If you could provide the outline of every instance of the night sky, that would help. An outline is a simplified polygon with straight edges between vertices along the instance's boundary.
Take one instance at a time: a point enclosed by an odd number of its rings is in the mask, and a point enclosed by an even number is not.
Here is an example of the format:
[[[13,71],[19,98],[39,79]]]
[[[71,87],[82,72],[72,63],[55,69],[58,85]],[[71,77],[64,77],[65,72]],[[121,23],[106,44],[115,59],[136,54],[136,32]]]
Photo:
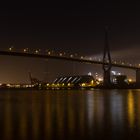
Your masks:
[[[26,4],[22,3],[18,5],[6,5],[0,9],[0,50],[8,50],[9,47],[13,46],[16,50],[21,51],[25,48],[29,48],[32,52],[36,49],[46,50],[46,49],[55,51],[60,52],[64,51],[68,53],[77,53],[81,55],[92,57],[101,56],[103,52],[104,42],[104,32],[105,26],[109,26],[109,40],[111,55],[113,59],[126,61],[132,63],[140,63],[140,13],[139,4],[134,2],[129,3],[101,1],[94,1],[94,3],[88,3],[80,1],[82,2],[68,3],[64,3],[60,2],[54,3],[53,2],[41,4],[36,3],[32,4]],[[42,80],[49,80],[53,79],[57,76],[61,75],[86,74],[90,71],[94,74],[97,70],[102,73],[100,66],[93,65],[64,62],[32,58],[10,57],[0,56],[0,82],[9,82],[13,83],[20,82],[29,82],[28,73],[29,71],[32,72],[33,76],[38,78]],[[133,78],[134,74],[126,70],[121,71],[125,74],[129,73],[129,76]]]

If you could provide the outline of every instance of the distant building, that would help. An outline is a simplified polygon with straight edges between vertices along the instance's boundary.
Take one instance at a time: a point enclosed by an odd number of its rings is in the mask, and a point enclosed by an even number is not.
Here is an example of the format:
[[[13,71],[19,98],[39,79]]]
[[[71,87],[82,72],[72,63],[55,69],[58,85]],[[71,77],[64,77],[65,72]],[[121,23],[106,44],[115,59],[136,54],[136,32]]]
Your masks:
[[[127,76],[125,75],[117,75],[113,76],[113,83],[119,85],[124,85],[128,84]]]

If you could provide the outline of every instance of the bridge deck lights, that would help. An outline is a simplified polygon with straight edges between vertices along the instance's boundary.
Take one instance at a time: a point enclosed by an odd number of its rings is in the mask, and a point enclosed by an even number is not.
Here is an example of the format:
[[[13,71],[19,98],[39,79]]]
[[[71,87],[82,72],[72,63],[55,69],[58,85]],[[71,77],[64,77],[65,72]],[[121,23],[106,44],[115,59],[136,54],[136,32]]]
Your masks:
[[[59,56],[62,56],[64,54],[60,53]]]

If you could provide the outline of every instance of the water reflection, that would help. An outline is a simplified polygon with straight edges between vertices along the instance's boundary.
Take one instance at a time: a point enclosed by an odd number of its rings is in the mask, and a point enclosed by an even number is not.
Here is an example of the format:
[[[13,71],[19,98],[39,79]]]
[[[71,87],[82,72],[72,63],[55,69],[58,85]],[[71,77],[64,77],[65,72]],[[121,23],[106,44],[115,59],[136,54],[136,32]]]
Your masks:
[[[112,91],[112,94],[110,96],[110,106],[109,104],[110,108],[110,115],[113,129],[118,129],[119,131],[121,127],[122,129],[123,121],[122,123],[123,119],[122,119],[124,115],[123,108],[125,105],[123,105],[123,97],[122,95],[117,93],[117,91]]]
[[[133,128],[134,126],[135,117],[134,119],[135,113],[134,109],[135,107],[134,100],[134,96],[131,90],[130,92],[129,90],[128,95],[128,116],[129,124],[130,128]]]
[[[27,109],[26,103],[25,102],[21,102],[20,104],[20,108],[18,108],[18,112],[20,112],[16,115],[19,115],[17,117],[18,123],[19,127],[18,125],[19,129],[19,135],[21,140],[22,140],[26,139],[27,133],[27,126],[28,122],[26,121],[28,121],[27,116],[28,115],[27,112],[26,107]]]
[[[12,115],[11,108],[12,107],[10,103],[11,102],[7,102],[7,104],[5,104],[5,109],[3,110],[4,116],[5,116],[3,121],[4,125],[3,124],[4,128],[3,126],[4,132],[4,139],[9,140],[10,140],[11,137],[12,139],[12,117],[11,113]],[[10,96],[7,96],[7,100],[11,99],[10,98]]]
[[[31,92],[27,91],[18,92],[12,91],[8,92],[4,91],[0,94],[0,132],[1,130],[0,136],[1,140],[10,140],[14,139],[27,140],[29,139],[38,140],[65,139],[69,140],[76,139],[97,139],[101,138],[116,139],[125,139],[123,138],[131,139],[132,137],[136,139],[140,136],[140,95],[139,90],[100,90],[96,90],[94,91],[49,91],[41,92],[37,91]]]

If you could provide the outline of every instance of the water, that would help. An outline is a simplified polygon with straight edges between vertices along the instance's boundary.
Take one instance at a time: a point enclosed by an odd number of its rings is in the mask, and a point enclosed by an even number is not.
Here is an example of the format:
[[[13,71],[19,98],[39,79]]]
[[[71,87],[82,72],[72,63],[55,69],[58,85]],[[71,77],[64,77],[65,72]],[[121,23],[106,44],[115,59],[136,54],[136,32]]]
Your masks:
[[[0,91],[0,140],[26,140],[30,139],[35,140],[77,140],[88,140],[92,139],[97,140],[101,139],[116,140],[120,139],[135,140],[140,139],[140,90],[108,90],[78,91],[35,91],[12,91]]]

